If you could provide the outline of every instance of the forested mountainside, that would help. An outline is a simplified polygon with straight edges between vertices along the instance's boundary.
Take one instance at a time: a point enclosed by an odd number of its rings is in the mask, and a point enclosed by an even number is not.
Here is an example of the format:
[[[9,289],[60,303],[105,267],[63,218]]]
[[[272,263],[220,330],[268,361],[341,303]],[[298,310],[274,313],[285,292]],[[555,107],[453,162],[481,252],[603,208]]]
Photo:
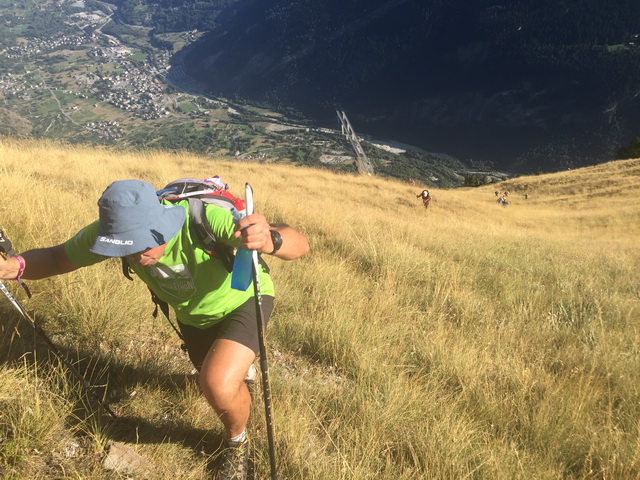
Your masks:
[[[211,1],[163,0],[157,1],[121,0],[119,12],[127,23],[146,23],[160,32],[198,28],[211,32],[187,52],[184,65],[188,73],[206,83],[213,94],[250,100],[300,113],[322,123],[335,124],[334,104],[339,103],[349,115],[356,131],[414,144],[428,151],[448,153],[464,160],[494,161],[496,167],[517,171],[555,170],[608,160],[623,145],[640,133],[640,3],[636,0],[581,0],[576,2],[550,0],[352,0],[348,2],[336,0],[215,0]]]

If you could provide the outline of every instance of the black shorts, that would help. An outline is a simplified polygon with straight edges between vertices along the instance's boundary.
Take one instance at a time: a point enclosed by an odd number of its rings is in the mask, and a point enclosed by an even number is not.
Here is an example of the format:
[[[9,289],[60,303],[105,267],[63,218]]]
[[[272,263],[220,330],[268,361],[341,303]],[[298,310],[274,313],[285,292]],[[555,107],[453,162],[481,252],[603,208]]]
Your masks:
[[[206,329],[201,329],[178,322],[190,358],[194,366],[199,370],[209,350],[215,341],[219,339],[229,339],[246,346],[258,355],[259,347],[255,297],[252,297],[243,304],[214,325]],[[265,329],[273,308],[274,297],[262,295],[262,312]]]

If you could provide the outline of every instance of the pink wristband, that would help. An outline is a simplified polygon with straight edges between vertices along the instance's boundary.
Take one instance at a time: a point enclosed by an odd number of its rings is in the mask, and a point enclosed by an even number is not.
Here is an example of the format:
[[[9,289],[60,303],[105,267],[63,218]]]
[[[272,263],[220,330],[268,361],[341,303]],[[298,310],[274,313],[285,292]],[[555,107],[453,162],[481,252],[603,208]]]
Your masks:
[[[17,255],[13,257],[11,257],[16,259],[19,263],[19,268],[18,273],[14,280],[16,281],[22,286],[26,293],[29,298],[32,296],[30,291],[27,285],[23,282],[21,278],[25,268],[25,262],[24,260],[21,256]]]
[[[19,263],[19,269],[17,275],[14,279],[15,280],[19,282],[21,281],[21,278],[24,272],[25,267],[25,263],[23,258],[21,256],[17,255],[12,258],[16,259]]]

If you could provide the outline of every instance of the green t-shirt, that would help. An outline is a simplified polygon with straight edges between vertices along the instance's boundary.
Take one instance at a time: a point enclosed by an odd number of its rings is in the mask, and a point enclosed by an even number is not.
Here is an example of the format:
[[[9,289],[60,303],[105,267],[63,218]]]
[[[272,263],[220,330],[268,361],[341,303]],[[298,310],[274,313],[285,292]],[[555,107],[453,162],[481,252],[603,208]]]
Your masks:
[[[251,284],[246,291],[233,290],[230,286],[231,277],[220,260],[213,258],[202,249],[194,246],[189,230],[189,216],[187,212],[185,223],[179,233],[169,241],[163,255],[155,265],[145,267],[131,263],[131,268],[154,292],[160,298],[174,308],[179,322],[201,328],[209,327],[253,297],[253,288]],[[110,258],[89,252],[97,237],[98,220],[81,230],[64,244],[65,253],[74,265],[82,267],[91,265]],[[234,228],[233,216],[226,210],[215,206],[206,206],[206,213],[216,237],[223,243],[235,247],[239,244],[239,239],[233,238]],[[274,296],[274,287],[270,276],[261,265],[260,272],[260,289],[262,294]],[[186,200],[178,203],[188,209]]]

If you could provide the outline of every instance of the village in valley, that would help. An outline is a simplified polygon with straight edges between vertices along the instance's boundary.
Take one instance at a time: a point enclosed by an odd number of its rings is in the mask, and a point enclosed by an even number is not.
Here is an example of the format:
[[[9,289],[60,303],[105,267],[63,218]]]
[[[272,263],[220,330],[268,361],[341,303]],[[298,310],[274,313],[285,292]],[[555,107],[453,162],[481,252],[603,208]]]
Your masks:
[[[17,104],[27,105],[37,99],[42,100],[39,114],[28,118],[33,125],[34,133],[44,135],[56,124],[70,123],[69,128],[73,130],[82,129],[103,139],[118,139],[123,128],[128,128],[135,119],[152,120],[175,113],[179,115],[185,110],[180,104],[196,99],[170,90],[165,80],[169,69],[170,51],[155,50],[148,44],[142,48],[123,44],[119,37],[102,32],[103,27],[109,22],[115,7],[100,3],[103,9],[91,9],[82,1],[72,3],[58,2],[43,2],[37,16],[49,16],[48,31],[32,31],[27,38],[16,36],[14,44],[10,44],[9,32],[27,18],[16,13],[6,13],[1,16],[4,28],[2,55],[10,68],[3,68],[0,74],[0,93],[4,98],[5,107]],[[10,10],[5,7],[0,12]]]

